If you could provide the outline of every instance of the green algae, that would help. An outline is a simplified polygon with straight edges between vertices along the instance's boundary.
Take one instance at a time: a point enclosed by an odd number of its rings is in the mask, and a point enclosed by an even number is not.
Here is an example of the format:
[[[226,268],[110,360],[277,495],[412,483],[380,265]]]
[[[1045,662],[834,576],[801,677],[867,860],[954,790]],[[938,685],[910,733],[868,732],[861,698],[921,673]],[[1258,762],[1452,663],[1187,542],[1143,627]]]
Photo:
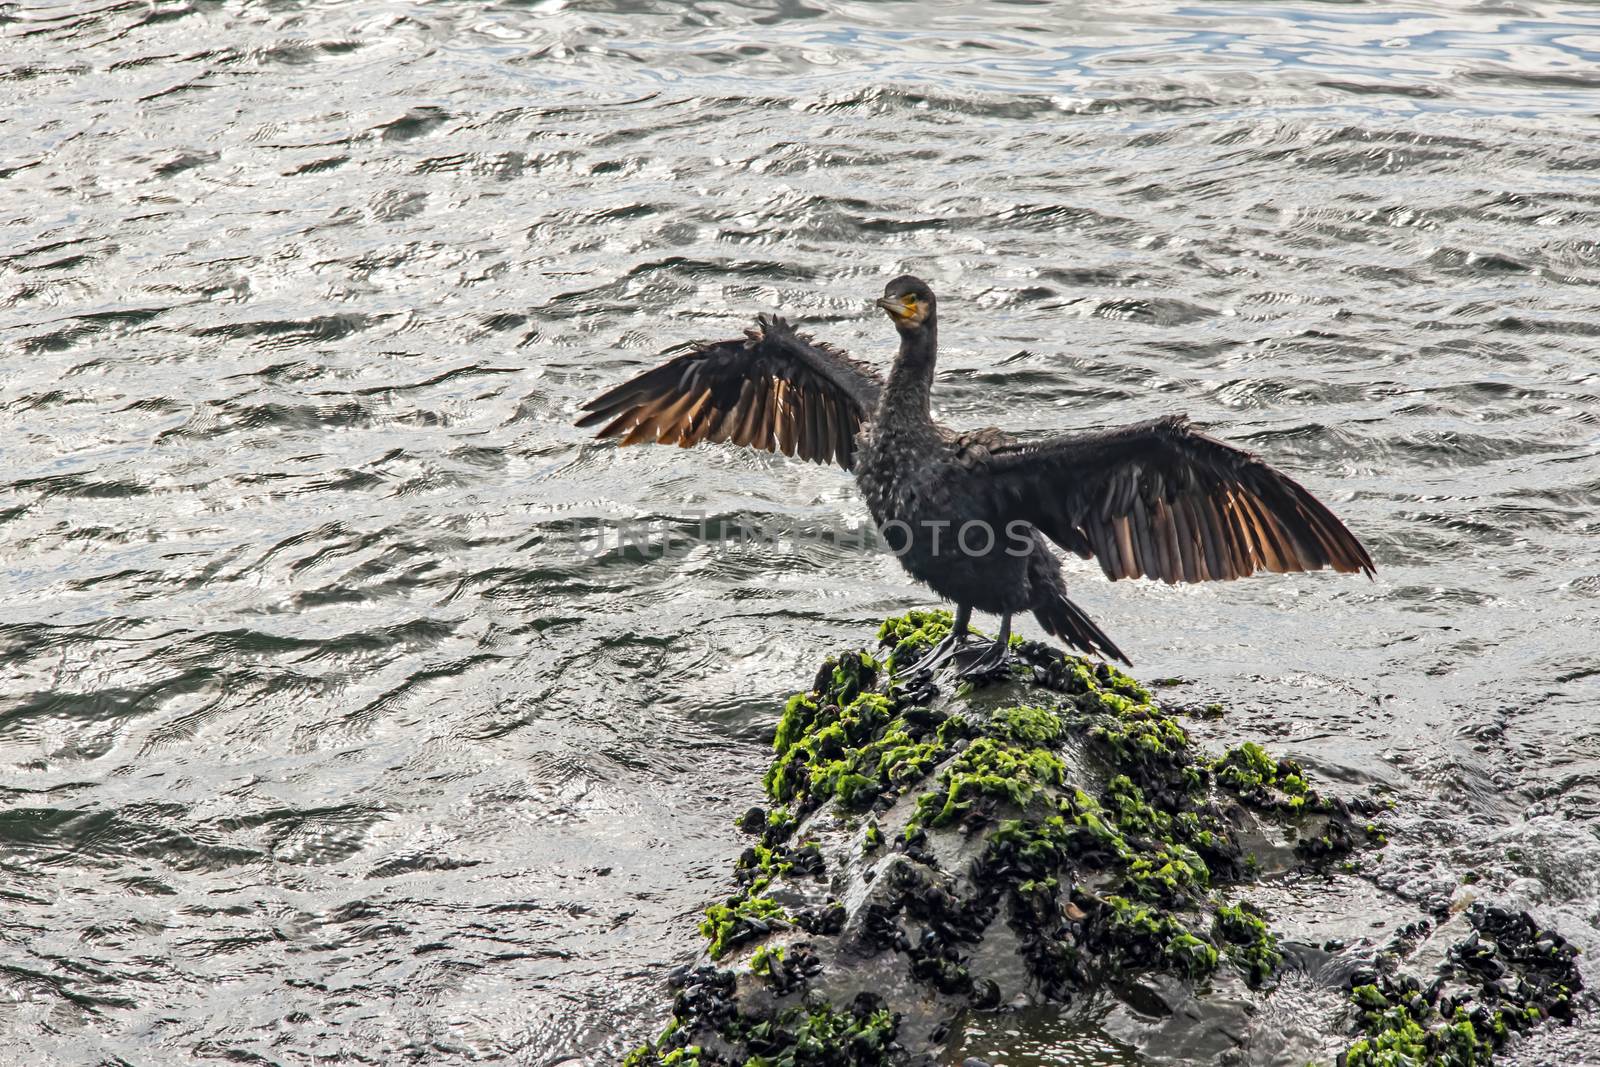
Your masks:
[[[1054,680],[1067,699],[1059,706],[1021,705],[1000,708],[972,729],[974,740],[941,770],[932,788],[919,797],[904,838],[914,840],[923,827],[950,826],[984,802],[1025,812],[1025,817],[1004,819],[991,831],[986,859],[993,869],[1016,869],[1020,878],[1012,890],[1023,906],[1044,913],[1040,898],[1057,896],[1070,870],[1087,868],[1112,873],[1115,892],[1100,898],[1104,919],[1103,942],[1115,956],[1147,966],[1162,966],[1196,980],[1213,972],[1222,958],[1241,970],[1253,986],[1267,981],[1282,961],[1276,938],[1259,915],[1242,906],[1222,904],[1207,897],[1217,878],[1236,879],[1254,870],[1254,858],[1241,853],[1231,825],[1205,797],[1213,783],[1265,810],[1324,809],[1295,762],[1276,759],[1251,741],[1212,761],[1197,754],[1184,727],[1152,705],[1149,691],[1114,668],[1063,656]],[[950,619],[940,613],[914,613],[879,628],[890,672],[945,635]],[[1065,766],[1055,751],[1070,735],[1083,738],[1114,770],[1098,799],[1076,785],[1066,792]],[[1043,812],[1031,806],[1048,790],[1059,790]],[[1201,925],[1192,929],[1179,917],[1180,910],[1200,917]]]
[[[1212,813],[1204,813],[1193,811],[1180,811],[1172,817],[1174,837],[1187,843],[1203,855],[1212,857],[1236,855],[1239,851],[1230,829],[1224,820]]]
[[[771,978],[775,964],[781,964],[785,957],[785,949],[781,946],[772,946],[764,945],[757,949],[752,955],[750,962],[750,969],[753,974]]]
[[[1218,956],[1217,949],[1207,941],[1189,932],[1185,931],[1170,938],[1163,949],[1162,959],[1189,979],[1199,979],[1208,976],[1216,970]]]
[[[1016,819],[1002,821],[990,836],[990,850],[996,859],[1009,863],[1024,872],[1036,873],[1040,877],[1054,877],[1043,873],[1062,869],[1075,852],[1072,826],[1059,814],[1036,821]]]
[[[752,1056],[745,1060],[746,1067],[812,1067],[816,1065],[838,1065],[842,1067],[868,1067],[889,1062],[899,1022],[890,1010],[882,1009],[862,1014],[851,1011],[840,1011],[826,1003],[789,1011],[775,1019],[745,1028],[742,1038],[751,1045],[780,1045],[780,1051]]]
[[[726,1043],[762,1051],[738,1059],[744,1067],[887,1067],[900,1049],[896,1042],[899,1020],[885,1008],[840,1009],[824,1001],[808,999],[803,1005],[788,1008],[769,1017],[755,1017],[736,1011],[724,1013],[713,1034]],[[657,1039],[632,1050],[622,1062],[623,1067],[700,1067],[708,1052],[702,1045],[688,1044],[679,1018],[675,1015]],[[783,956],[780,949],[768,958],[768,973]],[[713,1057],[713,1062],[726,1063],[725,1058]]]
[[[1103,662],[1095,665],[1096,682],[1100,688],[1122,696],[1139,704],[1148,705],[1152,703],[1153,697],[1149,690],[1131,677],[1112,665]]]
[[[1149,853],[1135,856],[1128,864],[1123,883],[1124,892],[1141,900],[1175,906],[1191,904],[1208,886],[1210,881],[1209,868],[1194,850],[1178,843],[1163,842]]]
[[[1351,990],[1351,1002],[1360,1010],[1366,1035],[1350,1045],[1341,1058],[1345,1067],[1484,1067],[1491,1063],[1497,1043],[1507,1035],[1504,1011],[1494,1013],[1487,1038],[1479,1035],[1472,1019],[1461,1009],[1451,1021],[1438,1020],[1438,1014],[1417,993],[1394,1004],[1376,985],[1366,984]],[[1440,1024],[1431,1028],[1425,1025],[1431,1013]]]
[[[1576,965],[1577,949],[1559,935],[1538,926],[1528,914],[1475,903],[1465,914],[1472,932],[1449,949],[1450,963],[1425,990],[1422,979],[1382,967],[1365,972],[1365,980],[1354,979],[1348,996],[1359,1034],[1338,1060],[1345,1067],[1485,1067],[1512,1036],[1548,1018],[1570,1019],[1582,978]]]
[[[890,674],[899,674],[914,665],[915,661],[950,633],[953,626],[953,618],[949,612],[938,610],[913,610],[902,616],[886,619],[878,630],[877,639],[880,646],[890,649],[883,663]]]
[[[662,1032],[655,1040],[639,1046],[626,1055],[622,1061],[622,1067],[700,1067],[701,1046],[681,1043],[682,1022],[676,1015],[669,1019]]]
[[[694,1045],[658,1050],[654,1043],[637,1047],[622,1060],[622,1067],[700,1067],[703,1048]]]
[[[919,798],[904,837],[911,841],[925,828],[957,823],[982,802],[1029,812],[1030,817],[1002,819],[991,833],[987,860],[996,869],[1013,868],[1025,876],[1012,889],[1026,908],[1043,909],[1037,898],[1058,895],[1066,871],[1085,867],[1114,873],[1116,892],[1102,899],[1105,915],[1104,940],[1114,955],[1196,978],[1211,974],[1222,957],[1241,968],[1254,984],[1266,980],[1282,959],[1263,922],[1237,907],[1190,930],[1173,909],[1208,909],[1207,895],[1217,872],[1235,878],[1251,869],[1226,820],[1201,799],[1217,766],[1251,773],[1292,797],[1309,792],[1296,766],[1274,760],[1256,745],[1214,764],[1196,757],[1184,727],[1152,706],[1148,689],[1112,668],[1063,657],[1059,678],[1068,699],[1059,707],[1020,705],[1000,708],[971,729],[976,738],[941,771],[933,787]],[[1115,770],[1098,800],[1079,786],[1066,793],[1065,765],[1054,750],[1070,735],[1084,737]],[[940,639],[949,620],[930,612],[884,623],[879,637],[901,657]],[[1042,813],[1029,806],[1050,789],[1061,790]]]
[[[1095,845],[1109,852],[1118,859],[1127,860],[1133,858],[1134,852],[1122,830],[1122,824],[1100,801],[1090,796],[1082,788],[1075,787],[1072,793],[1063,797],[1058,803],[1064,818],[1069,820],[1074,826],[1085,832]]]
[[[1222,759],[1215,762],[1214,769],[1219,783],[1238,792],[1253,790],[1275,782],[1278,774],[1278,762],[1255,742],[1247,741],[1227,752]]]
[[[1043,747],[1017,745],[997,737],[980,737],[967,746],[940,776],[935,789],[917,798],[916,811],[907,832],[913,832],[917,826],[941,826],[956,821],[982,797],[992,797],[1021,807],[1045,785],[1065,785],[1066,765],[1057,755]]]
[[[1276,936],[1267,925],[1259,911],[1250,905],[1241,903],[1233,905],[1218,905],[1213,920],[1213,937],[1223,948],[1224,957],[1242,971],[1252,988],[1260,988],[1276,971],[1283,959]]]
[[[952,614],[947,610],[912,610],[905,615],[886,619],[878,630],[877,637],[880,647],[890,649],[883,662],[891,674],[902,674],[914,667],[926,652],[950,634],[954,623]],[[1014,633],[1008,640],[1009,647],[1016,648],[1026,643],[1026,639]],[[986,635],[974,629],[969,632],[980,640]]]
[[[1436,1062],[1428,1056],[1426,1032],[1412,1019],[1404,1018],[1393,1026],[1386,1026],[1373,1037],[1360,1039],[1348,1048],[1343,1057],[1346,1067],[1407,1067]]]
[[[764,784],[770,797],[778,802],[820,800],[836,797],[851,802],[872,783],[862,772],[866,769],[863,748],[881,740],[883,731],[892,719],[888,699],[878,693],[865,693],[844,704],[829,702],[820,706],[808,699],[791,700],[791,705],[800,713],[781,727],[775,745],[778,757],[765,776]]]
[[[719,959],[735,946],[761,935],[775,923],[788,922],[790,917],[778,903],[768,898],[757,895],[740,894],[707,908],[699,928],[702,935],[708,939],[708,951],[713,959]]]
[[[1001,737],[1015,744],[1032,746],[1053,745],[1062,738],[1065,728],[1059,715],[1050,709],[1033,706],[1016,706],[998,710],[992,714],[990,725]]]
[[[1116,775],[1109,781],[1104,794],[1107,806],[1114,814],[1119,829],[1125,832],[1160,836],[1170,833],[1173,821],[1173,815],[1153,808],[1147,801],[1143,791],[1127,775]]]
[[[1123,693],[1095,689],[1075,696],[1076,707],[1086,718],[1088,736],[1106,761],[1143,786],[1169,786],[1177,782],[1190,791],[1199,791],[1206,783],[1204,768],[1196,764],[1189,752],[1189,736],[1182,726],[1147,703],[1139,703]]]
[[[864,694],[826,721],[819,718],[814,727],[789,746],[769,771],[764,783],[773,799],[812,804],[834,799],[847,811],[862,811],[881,793],[913,784],[927,775],[948,751],[947,733],[919,736],[905,718],[890,718],[888,701],[876,694]]]
[[[952,744],[968,729],[962,716],[945,716],[920,707],[899,715],[892,684],[885,693],[866,688],[883,675],[883,666],[867,653],[854,653],[829,659],[818,676],[818,689],[792,697],[785,706],[774,739],[775,760],[765,775],[764,785],[772,800],[799,805],[803,811],[832,799],[847,811],[863,811],[882,794],[899,791],[921,780],[947,755]]]
[[[1303,812],[1329,812],[1332,806],[1310,787],[1299,764],[1289,759],[1275,759],[1255,742],[1247,741],[1226,752],[1210,766],[1218,785],[1260,807],[1277,809],[1292,814]]]
[[[766,820],[767,836],[771,838],[780,840],[788,835],[797,824],[797,820],[787,807],[777,804],[769,813]]]
[[[1124,967],[1146,967],[1163,965],[1190,979],[1201,979],[1211,974],[1216,968],[1218,956],[1215,946],[1189,929],[1172,913],[1116,895],[1108,895],[1101,901],[1106,912],[1105,935],[1111,946],[1110,956]]]
[[[789,851],[781,846],[770,846],[761,841],[747,849],[736,863],[735,876],[740,880],[746,882],[745,895],[750,896],[758,895],[778,877],[789,872],[793,867]]]

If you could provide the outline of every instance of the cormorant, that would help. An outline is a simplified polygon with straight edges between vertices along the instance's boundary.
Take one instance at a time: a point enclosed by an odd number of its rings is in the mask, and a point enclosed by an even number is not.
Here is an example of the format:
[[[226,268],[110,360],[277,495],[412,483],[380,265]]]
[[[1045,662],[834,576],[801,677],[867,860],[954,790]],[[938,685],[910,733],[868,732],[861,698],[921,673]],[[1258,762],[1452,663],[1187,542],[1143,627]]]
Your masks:
[[[900,346],[887,378],[836,349],[808,338],[779,317],[763,315],[744,338],[698,346],[588,401],[578,426],[604,424],[597,437],[622,436],[621,444],[727,442],[839,465],[854,472],[877,526],[908,572],[957,605],[953,631],[928,665],[951,655],[965,642],[973,609],[1001,615],[999,637],[964,673],[979,673],[1004,663],[1013,613],[1029,609],[1047,633],[1084,652],[1131,661],[1066,594],[1059,561],[1044,539],[1100,564],[1107,578],[1150,577],[1170,583],[1236,579],[1257,571],[1292,572],[1321,569],[1373,574],[1372,558],[1352,533],[1304,487],[1250,454],[1195,430],[1179,415],[1102,431],[1062,435],[1024,442],[993,428],[958,433],[932,420],[929,403],[936,357],[936,297],[923,281],[907,274],[890,281],[877,303],[899,331]]]

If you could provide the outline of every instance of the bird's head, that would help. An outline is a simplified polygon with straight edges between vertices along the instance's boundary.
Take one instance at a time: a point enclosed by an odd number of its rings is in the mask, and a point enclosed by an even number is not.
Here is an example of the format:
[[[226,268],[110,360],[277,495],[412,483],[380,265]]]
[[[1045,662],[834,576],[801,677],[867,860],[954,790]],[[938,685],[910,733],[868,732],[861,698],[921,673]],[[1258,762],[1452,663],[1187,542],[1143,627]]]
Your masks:
[[[918,330],[933,323],[935,318],[936,302],[934,294],[925,282],[915,276],[902,275],[889,282],[885,288],[883,297],[875,302],[887,313],[900,331]]]

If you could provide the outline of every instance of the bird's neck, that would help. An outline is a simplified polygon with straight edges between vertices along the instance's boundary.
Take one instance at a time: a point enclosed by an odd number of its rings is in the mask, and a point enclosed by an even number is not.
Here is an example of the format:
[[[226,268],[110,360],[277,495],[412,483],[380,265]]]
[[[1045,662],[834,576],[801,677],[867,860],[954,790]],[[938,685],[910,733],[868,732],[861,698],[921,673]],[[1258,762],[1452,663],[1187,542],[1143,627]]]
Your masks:
[[[936,329],[931,323],[917,332],[902,332],[900,348],[890,371],[880,403],[880,410],[902,418],[910,417],[932,424],[929,403],[936,359]]]

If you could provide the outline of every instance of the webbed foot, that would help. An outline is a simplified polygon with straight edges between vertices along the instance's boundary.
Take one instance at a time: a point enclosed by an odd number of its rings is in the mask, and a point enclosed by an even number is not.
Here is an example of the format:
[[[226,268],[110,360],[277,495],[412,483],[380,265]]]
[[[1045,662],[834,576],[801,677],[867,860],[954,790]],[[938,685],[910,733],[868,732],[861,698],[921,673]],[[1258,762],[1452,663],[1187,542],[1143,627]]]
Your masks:
[[[993,642],[974,659],[960,667],[955,676],[962,679],[978,678],[996,674],[1008,668],[1011,661],[1008,639],[1002,638]]]
[[[946,637],[930,649],[927,654],[916,662],[914,669],[933,671],[966,648],[968,633],[957,634],[953,629]]]

